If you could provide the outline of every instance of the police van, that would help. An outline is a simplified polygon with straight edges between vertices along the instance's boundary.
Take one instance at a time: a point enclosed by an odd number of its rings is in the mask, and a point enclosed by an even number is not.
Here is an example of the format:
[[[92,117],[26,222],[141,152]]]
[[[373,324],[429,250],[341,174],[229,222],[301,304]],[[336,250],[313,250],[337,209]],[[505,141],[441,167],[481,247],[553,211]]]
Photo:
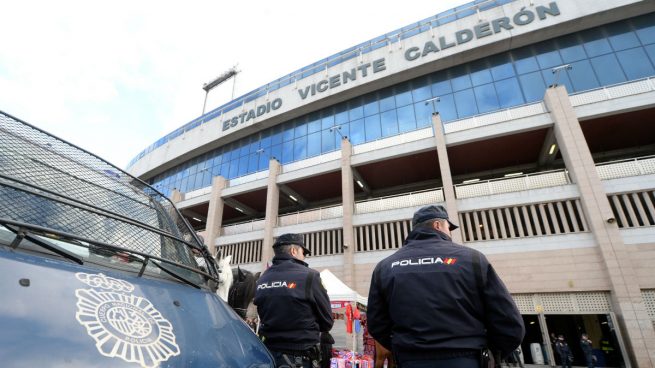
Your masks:
[[[215,293],[218,286],[220,270],[201,241],[174,205],[158,191],[94,155],[7,114],[0,111],[0,296],[0,367],[6,367],[275,367],[271,355],[249,328]]]

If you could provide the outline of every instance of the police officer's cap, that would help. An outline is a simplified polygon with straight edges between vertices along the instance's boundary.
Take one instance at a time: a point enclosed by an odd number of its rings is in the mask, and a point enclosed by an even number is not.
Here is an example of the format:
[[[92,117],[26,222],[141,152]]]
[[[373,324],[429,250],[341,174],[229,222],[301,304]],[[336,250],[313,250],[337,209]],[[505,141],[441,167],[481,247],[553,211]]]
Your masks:
[[[432,219],[442,219],[447,221],[449,225],[449,230],[452,231],[459,227],[448,220],[448,215],[446,209],[441,205],[431,205],[423,207],[414,213],[412,221],[412,228],[419,224]]]
[[[283,234],[278,237],[273,245],[274,248],[279,246],[288,245],[295,245],[299,246],[303,248],[303,252],[305,256],[310,256],[311,252],[305,245],[303,236],[299,234],[287,233],[288,234]]]

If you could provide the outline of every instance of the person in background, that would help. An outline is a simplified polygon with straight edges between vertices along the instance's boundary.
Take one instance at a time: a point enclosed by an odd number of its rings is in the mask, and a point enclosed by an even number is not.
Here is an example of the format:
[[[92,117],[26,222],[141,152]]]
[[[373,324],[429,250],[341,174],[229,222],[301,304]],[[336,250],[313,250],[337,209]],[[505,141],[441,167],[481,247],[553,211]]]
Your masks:
[[[452,242],[450,233],[458,227],[449,221],[446,209],[438,204],[421,208],[413,216],[412,229],[401,249],[378,263],[372,274],[367,313],[370,335],[386,349],[392,350],[398,365],[403,368],[479,368],[482,357],[482,351],[488,348],[504,358],[520,345],[525,332],[523,320],[510,294],[487,259],[481,252]]]
[[[320,368],[330,368],[330,362],[332,355],[332,347],[334,343],[334,339],[329,332],[321,332],[320,337],[320,344],[321,356],[322,358]]]
[[[572,368],[573,357],[572,353],[563,335],[559,335],[555,344],[555,347],[561,361],[561,368]]]
[[[582,333],[581,336],[580,346],[583,352],[584,353],[588,368],[594,368],[595,366],[593,351],[592,341],[589,339],[587,333]]]

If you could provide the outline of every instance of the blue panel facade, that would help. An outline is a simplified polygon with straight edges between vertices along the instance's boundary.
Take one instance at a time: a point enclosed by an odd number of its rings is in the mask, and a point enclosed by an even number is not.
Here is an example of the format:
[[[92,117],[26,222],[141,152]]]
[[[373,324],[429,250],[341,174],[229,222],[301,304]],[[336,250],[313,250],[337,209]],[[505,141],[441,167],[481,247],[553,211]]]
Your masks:
[[[457,66],[364,95],[297,118],[259,132],[190,160],[155,177],[151,181],[154,186],[168,196],[174,187],[184,193],[210,185],[211,178],[217,174],[229,179],[268,169],[269,158],[274,157],[284,164],[340,149],[341,137],[334,128],[356,145],[430,126],[432,106],[424,101],[439,96],[437,107],[444,122],[542,100],[546,87],[554,82],[553,67],[564,64],[571,64],[573,69],[560,73],[558,84],[565,85],[569,92],[578,92],[655,75],[655,13],[646,15],[545,41]]]

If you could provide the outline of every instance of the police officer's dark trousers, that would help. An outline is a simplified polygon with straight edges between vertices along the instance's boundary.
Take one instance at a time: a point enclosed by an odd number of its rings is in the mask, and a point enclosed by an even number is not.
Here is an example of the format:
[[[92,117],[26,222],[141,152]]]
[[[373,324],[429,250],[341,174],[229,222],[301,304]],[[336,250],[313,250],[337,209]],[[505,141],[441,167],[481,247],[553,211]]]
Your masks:
[[[288,354],[275,351],[271,351],[276,363],[276,368],[312,368],[312,362],[306,358],[300,355]]]
[[[418,360],[399,362],[398,363],[399,368],[480,368],[480,358],[473,356],[467,356],[465,357],[459,357],[447,359],[431,360]]]

